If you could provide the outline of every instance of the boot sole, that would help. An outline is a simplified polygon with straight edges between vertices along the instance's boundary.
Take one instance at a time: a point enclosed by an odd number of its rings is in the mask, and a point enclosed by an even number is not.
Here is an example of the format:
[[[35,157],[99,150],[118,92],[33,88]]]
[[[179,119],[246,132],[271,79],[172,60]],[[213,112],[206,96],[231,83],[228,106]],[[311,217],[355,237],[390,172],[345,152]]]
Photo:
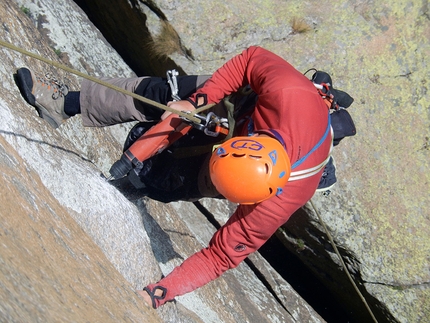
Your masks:
[[[45,120],[49,123],[51,127],[56,128],[60,126],[50,115],[48,111],[43,106],[36,102],[36,98],[32,93],[33,81],[30,70],[26,68],[20,68],[14,76],[18,87],[20,91],[21,95],[22,95],[26,102],[35,107],[40,117]],[[31,81],[31,85],[29,85],[28,81]]]
[[[32,77],[31,76],[31,72],[26,68],[20,68],[15,75],[15,79],[18,87],[24,99],[31,105],[35,106],[36,102],[35,97],[31,92],[32,88],[32,84],[30,88],[29,87],[28,83],[25,81],[29,80],[33,83]]]

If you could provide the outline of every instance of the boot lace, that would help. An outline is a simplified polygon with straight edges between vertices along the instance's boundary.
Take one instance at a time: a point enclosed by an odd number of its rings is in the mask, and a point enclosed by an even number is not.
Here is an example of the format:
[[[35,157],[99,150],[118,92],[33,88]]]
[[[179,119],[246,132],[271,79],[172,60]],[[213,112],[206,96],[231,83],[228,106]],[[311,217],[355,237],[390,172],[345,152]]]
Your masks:
[[[42,77],[36,76],[36,81],[42,83],[42,86],[46,85],[47,86],[52,86],[54,90],[53,89],[52,98],[54,100],[56,100],[61,97],[65,97],[68,94],[69,90],[68,86],[57,79],[50,73],[46,73],[44,78]]]

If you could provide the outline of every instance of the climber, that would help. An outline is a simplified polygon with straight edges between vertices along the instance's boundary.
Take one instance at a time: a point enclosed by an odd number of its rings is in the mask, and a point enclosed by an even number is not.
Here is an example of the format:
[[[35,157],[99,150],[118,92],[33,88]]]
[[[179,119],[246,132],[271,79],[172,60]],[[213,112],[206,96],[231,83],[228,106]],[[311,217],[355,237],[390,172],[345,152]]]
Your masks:
[[[139,294],[154,308],[205,285],[236,266],[269,239],[271,235],[311,198],[317,189],[330,187],[335,180],[334,173],[326,171],[334,168],[330,155],[334,138],[330,128],[330,108],[334,103],[331,85],[319,90],[304,76],[283,59],[260,47],[252,46],[228,61],[210,77],[198,76],[184,76],[178,78],[180,101],[169,101],[172,93],[165,79],[150,77],[107,79],[110,83],[165,104],[177,111],[192,111],[211,102],[217,104],[210,110],[229,119],[230,136],[212,137],[197,129],[180,122],[176,129],[180,138],[162,149],[158,149],[146,159],[134,164],[125,153],[148,132],[154,133],[166,126],[165,120],[172,120],[176,115],[156,108],[93,82],[84,80],[79,91],[71,91],[56,80],[38,77],[26,67],[17,70],[16,81],[23,96],[54,129],[71,116],[81,114],[84,125],[100,127],[131,121],[140,121],[130,132],[124,147],[123,161],[110,170],[115,174],[113,183],[132,199],[145,196],[165,202],[180,200],[196,200],[202,197],[226,198],[239,204],[237,209],[224,226],[215,233],[208,246],[187,259],[159,282],[146,286]],[[326,176],[322,177],[325,168]]]

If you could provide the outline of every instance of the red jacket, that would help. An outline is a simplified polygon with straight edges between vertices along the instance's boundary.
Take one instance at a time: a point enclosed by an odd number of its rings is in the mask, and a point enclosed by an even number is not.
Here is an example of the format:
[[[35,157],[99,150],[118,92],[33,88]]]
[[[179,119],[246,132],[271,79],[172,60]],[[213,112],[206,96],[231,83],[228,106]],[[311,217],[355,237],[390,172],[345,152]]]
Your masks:
[[[260,47],[250,47],[218,69],[198,92],[207,95],[209,103],[218,103],[226,96],[249,84],[259,97],[252,115],[255,131],[275,129],[283,138],[292,164],[309,152],[323,136],[327,128],[329,110],[311,82],[282,58]],[[287,183],[281,194],[255,205],[240,205],[224,226],[215,233],[208,246],[185,260],[181,266],[177,267],[157,284],[148,285],[151,289],[158,285],[167,289],[166,298],[156,300],[157,306],[161,305],[177,296],[190,292],[217,278],[227,270],[235,267],[251,253],[255,251],[267,241],[281,225],[285,223],[295,211],[306,203],[313,195],[318,185],[322,171],[316,175],[305,179]],[[320,147],[307,158],[295,171],[316,166],[326,159],[329,154],[332,139],[330,134]],[[196,94],[189,99],[194,100]],[[242,134],[247,135],[244,128]]]

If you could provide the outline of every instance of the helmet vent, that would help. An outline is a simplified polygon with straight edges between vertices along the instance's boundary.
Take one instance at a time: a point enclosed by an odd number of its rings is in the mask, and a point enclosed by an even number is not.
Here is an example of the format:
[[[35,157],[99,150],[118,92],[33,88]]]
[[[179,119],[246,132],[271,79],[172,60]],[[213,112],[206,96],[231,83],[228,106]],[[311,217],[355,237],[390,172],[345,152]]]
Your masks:
[[[260,136],[256,137],[242,136],[231,138],[224,142],[214,150],[211,156],[209,167],[210,177],[213,184],[219,193],[232,202],[246,205],[259,203],[277,195],[281,194],[283,188],[287,183],[291,170],[290,160],[285,149],[278,140],[269,136]],[[232,179],[236,182],[232,186]]]

